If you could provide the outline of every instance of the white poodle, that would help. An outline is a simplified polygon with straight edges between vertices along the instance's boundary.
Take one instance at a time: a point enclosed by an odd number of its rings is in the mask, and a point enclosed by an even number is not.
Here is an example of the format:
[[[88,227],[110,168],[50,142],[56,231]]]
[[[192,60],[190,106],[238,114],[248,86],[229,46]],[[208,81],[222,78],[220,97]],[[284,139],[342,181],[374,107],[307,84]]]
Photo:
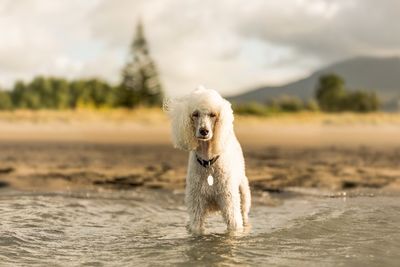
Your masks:
[[[233,130],[233,113],[230,103],[224,99],[215,91],[200,86],[190,94],[170,101],[164,106],[172,121],[172,137],[175,148],[190,151],[186,184],[186,203],[190,217],[189,228],[193,233],[202,233],[204,229],[204,222],[207,214],[214,211],[221,211],[229,230],[238,230],[248,223],[248,215],[251,203],[251,197],[248,180],[245,174],[245,165],[242,150]]]

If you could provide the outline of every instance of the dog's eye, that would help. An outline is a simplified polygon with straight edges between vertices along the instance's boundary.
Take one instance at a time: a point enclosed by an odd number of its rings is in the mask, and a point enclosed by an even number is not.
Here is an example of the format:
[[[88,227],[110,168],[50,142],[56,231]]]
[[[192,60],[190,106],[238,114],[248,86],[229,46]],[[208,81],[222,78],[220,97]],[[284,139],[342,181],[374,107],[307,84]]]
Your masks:
[[[216,114],[215,113],[211,113],[208,115],[212,118],[216,117]]]
[[[199,113],[198,112],[194,112],[192,115],[192,117],[196,117],[196,119],[199,115]]]

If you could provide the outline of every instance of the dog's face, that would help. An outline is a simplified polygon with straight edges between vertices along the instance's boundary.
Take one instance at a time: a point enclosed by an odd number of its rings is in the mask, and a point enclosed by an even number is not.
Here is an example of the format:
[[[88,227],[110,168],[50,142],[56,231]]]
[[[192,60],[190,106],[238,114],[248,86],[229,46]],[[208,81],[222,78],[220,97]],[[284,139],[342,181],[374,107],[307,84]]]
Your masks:
[[[194,126],[195,133],[194,133],[196,138],[201,141],[208,141],[212,139],[214,132],[215,125],[217,118],[217,113],[209,109],[197,109],[192,112],[190,116]]]
[[[190,151],[196,150],[201,143],[199,142],[210,142],[212,150],[214,154],[219,154],[224,148],[226,142],[233,133],[233,112],[230,103],[221,97],[219,93],[214,90],[206,89],[200,87],[188,95],[164,103],[164,109],[171,118],[172,126],[172,140],[175,147],[185,150]]]

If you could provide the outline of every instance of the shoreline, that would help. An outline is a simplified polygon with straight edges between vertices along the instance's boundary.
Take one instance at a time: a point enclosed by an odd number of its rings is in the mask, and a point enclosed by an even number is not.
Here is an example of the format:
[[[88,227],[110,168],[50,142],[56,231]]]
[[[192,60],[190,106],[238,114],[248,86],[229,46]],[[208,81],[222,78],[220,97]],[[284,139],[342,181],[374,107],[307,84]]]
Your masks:
[[[79,190],[83,188],[128,190],[140,187],[180,190],[184,187],[186,171],[187,153],[173,148],[170,139],[170,128],[167,118],[158,110],[143,110],[147,115],[123,111],[108,113],[57,113],[39,112],[34,120],[31,113],[24,114],[24,119],[4,119],[4,113],[0,113],[0,188],[9,186],[18,189]],[[259,191],[280,192],[293,187],[333,191],[369,188],[400,191],[400,123],[386,119],[379,122],[373,122],[380,114],[371,114],[363,117],[365,121],[354,119],[353,115],[312,117],[306,114],[299,114],[280,118],[237,117],[235,121],[235,131],[244,151],[247,172],[252,188]]]
[[[109,144],[65,142],[0,142],[0,187],[27,190],[63,191],[108,189],[113,190],[129,190],[139,188],[183,190],[185,183],[187,156],[186,152],[176,150],[168,144]],[[262,145],[257,147],[245,145],[243,147],[246,165],[246,171],[252,190],[277,193],[286,192],[288,188],[299,188],[334,192],[363,189],[375,189],[400,192],[400,170],[397,165],[400,154],[400,146],[388,148],[330,146],[326,147],[285,147]]]

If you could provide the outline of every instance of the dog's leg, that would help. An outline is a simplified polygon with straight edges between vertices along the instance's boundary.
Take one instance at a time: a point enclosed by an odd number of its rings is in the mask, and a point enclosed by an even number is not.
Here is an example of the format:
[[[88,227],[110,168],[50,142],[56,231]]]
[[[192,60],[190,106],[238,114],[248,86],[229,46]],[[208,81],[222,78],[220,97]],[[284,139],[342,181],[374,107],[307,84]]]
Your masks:
[[[198,198],[190,197],[192,198],[187,199],[187,205],[189,216],[189,227],[188,225],[190,232],[191,232],[195,234],[202,234],[204,231],[204,222],[206,214],[205,204],[204,201]]]
[[[243,221],[241,211],[240,202],[240,198],[239,189],[231,194],[224,197],[220,199],[219,203],[222,214],[226,222],[229,231],[230,230],[239,230],[243,228]]]
[[[241,210],[243,219],[243,223],[244,225],[248,225],[248,215],[250,210],[251,202],[251,194],[247,177],[244,177],[242,180],[240,185],[239,188],[241,200]]]
[[[204,232],[204,218],[205,214],[204,209],[197,209],[197,210],[189,212],[190,219],[189,226],[189,230],[194,234],[203,234]]]

